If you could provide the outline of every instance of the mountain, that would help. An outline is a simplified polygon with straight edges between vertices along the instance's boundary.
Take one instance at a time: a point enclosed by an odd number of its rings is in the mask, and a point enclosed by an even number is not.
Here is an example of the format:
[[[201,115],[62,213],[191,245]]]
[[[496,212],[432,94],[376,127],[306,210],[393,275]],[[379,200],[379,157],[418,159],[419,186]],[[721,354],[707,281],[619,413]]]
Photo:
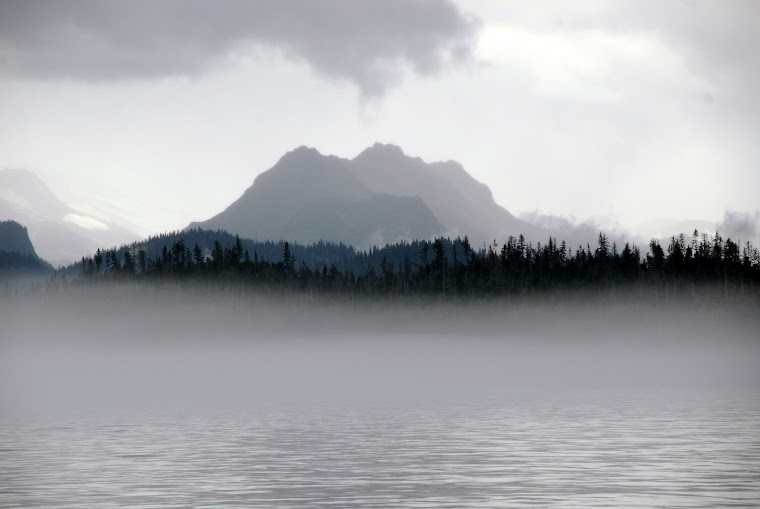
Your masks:
[[[420,196],[399,196],[374,190],[363,182],[350,161],[333,156],[325,156],[311,148],[301,147],[286,154],[269,170],[259,175],[241,197],[219,214],[206,221],[192,223],[188,228],[222,229],[258,240],[292,240],[307,243],[319,241],[340,241],[363,247],[373,244],[380,245],[404,239],[431,237],[445,233],[445,229]]]
[[[524,234],[530,237],[539,229],[517,218],[495,202],[488,186],[476,180],[456,161],[425,163],[421,158],[408,156],[397,146],[377,143],[364,151],[351,161],[353,172],[364,184],[374,191],[399,196],[418,196],[423,200],[446,229],[449,236],[468,235],[474,244],[489,243],[496,237],[501,240],[510,235]]]
[[[9,220],[7,221],[0,221],[0,251],[9,252],[15,252],[27,255],[37,256],[32,243],[29,237],[27,229],[20,224],[14,221]]]
[[[50,272],[54,269],[51,265],[38,257],[25,227],[14,221],[0,221],[0,276]]]
[[[57,265],[61,265],[76,260],[102,246],[113,246],[133,240],[137,235],[120,226],[73,209],[56,197],[38,176],[26,170],[16,169],[0,170],[0,219],[10,219],[26,225],[31,239],[42,257]]]
[[[426,163],[419,158],[409,157],[397,146],[376,144],[350,160],[321,154],[313,148],[301,147],[284,155],[272,168],[259,175],[241,197],[219,214],[205,221],[191,223],[188,228],[223,229],[251,238],[276,240],[287,239],[306,243],[320,240],[341,241],[364,247],[402,240],[430,238],[437,235],[468,235],[475,245],[522,233],[542,241],[549,233],[514,216],[494,201],[490,189],[470,176],[459,163],[453,161]]]

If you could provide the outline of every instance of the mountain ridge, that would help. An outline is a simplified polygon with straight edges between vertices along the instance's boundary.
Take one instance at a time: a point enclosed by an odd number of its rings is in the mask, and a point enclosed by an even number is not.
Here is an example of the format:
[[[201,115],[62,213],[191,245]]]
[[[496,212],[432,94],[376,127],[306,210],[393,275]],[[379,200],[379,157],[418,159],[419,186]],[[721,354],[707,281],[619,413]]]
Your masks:
[[[22,254],[30,255],[37,257],[34,247],[29,237],[27,228],[15,221],[11,220],[0,221],[0,251],[11,252],[15,252]]]
[[[452,160],[427,163],[420,158],[406,155],[399,146],[377,143],[363,151],[352,160],[363,181],[376,191],[399,195],[420,195],[441,223],[446,226],[446,233],[451,236],[468,235],[475,243],[489,242],[495,237],[524,234],[528,236],[544,237],[543,233],[535,236],[535,226],[520,220],[495,202],[490,188],[470,175],[460,163]],[[388,169],[395,173],[388,179]]]
[[[365,185],[351,166],[351,161],[332,155],[324,155],[314,148],[301,146],[284,154],[273,167],[258,175],[251,186],[222,212],[207,220],[191,223],[187,228],[218,228],[237,233],[244,237],[273,240],[284,239],[308,243],[321,240],[341,242],[367,248],[371,243],[389,243],[418,237],[425,238],[443,233],[444,228],[419,196],[402,196],[374,191]]]
[[[13,220],[0,221],[0,275],[5,276],[12,275],[37,274],[54,270],[53,266],[38,256],[29,235],[26,227]]]
[[[376,143],[351,159],[322,154],[315,148],[300,146],[284,154],[273,167],[259,174],[241,196],[220,213],[206,220],[189,223],[188,228],[220,228],[251,238],[286,239],[304,242],[319,240],[340,241],[363,247],[402,240],[425,239],[440,235],[468,235],[474,243],[489,243],[493,238],[522,234],[542,238],[549,235],[539,228],[517,218],[495,202],[488,186],[476,180],[456,161],[426,163],[421,158],[409,156],[397,145]],[[373,208],[374,221],[367,217],[369,206],[366,200],[389,202],[385,207]],[[326,218],[339,216],[345,219],[339,224],[330,224]],[[348,201],[353,203],[354,221],[345,210]]]

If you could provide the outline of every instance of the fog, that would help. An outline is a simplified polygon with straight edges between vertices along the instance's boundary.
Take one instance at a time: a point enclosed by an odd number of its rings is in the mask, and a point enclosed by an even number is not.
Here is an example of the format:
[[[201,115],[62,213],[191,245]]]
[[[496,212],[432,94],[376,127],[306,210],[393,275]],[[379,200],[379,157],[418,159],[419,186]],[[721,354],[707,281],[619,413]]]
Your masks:
[[[297,407],[335,405],[418,405],[522,400],[541,401],[610,398],[634,402],[643,398],[726,398],[735,395],[755,395],[760,387],[760,341],[756,308],[719,306],[709,302],[631,303],[505,301],[445,303],[412,300],[359,304],[328,300],[313,302],[290,296],[243,296],[138,287],[76,291],[3,299],[0,304],[0,414],[6,417],[37,413],[141,412],[145,411],[192,412],[283,406]]]

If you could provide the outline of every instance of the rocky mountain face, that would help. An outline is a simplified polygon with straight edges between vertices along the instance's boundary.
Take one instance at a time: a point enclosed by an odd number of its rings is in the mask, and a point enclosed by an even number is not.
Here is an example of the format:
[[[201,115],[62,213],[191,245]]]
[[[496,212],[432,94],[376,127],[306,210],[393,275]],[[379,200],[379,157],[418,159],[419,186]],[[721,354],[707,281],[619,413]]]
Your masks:
[[[32,243],[29,237],[27,229],[20,224],[14,221],[9,220],[7,221],[0,221],[0,251],[9,252],[15,252],[20,254],[37,256]]]
[[[14,221],[0,221],[0,276],[4,279],[10,275],[48,272],[54,270],[51,265],[39,258],[29,237],[27,228]]]
[[[259,175],[242,196],[222,212],[208,220],[193,223],[189,226],[210,229],[224,229],[250,238],[276,240],[285,239],[308,243],[319,240],[342,241],[362,248],[402,240],[430,238],[439,235],[468,235],[475,245],[511,235],[542,233],[539,228],[517,218],[495,203],[488,187],[474,179],[455,161],[426,163],[419,158],[409,157],[397,146],[376,144],[350,160],[321,154],[313,148],[301,147],[284,155],[274,167]]]
[[[426,163],[420,158],[406,156],[398,146],[376,144],[364,151],[350,162],[355,173],[365,184],[376,192],[382,192],[399,196],[419,196],[443,225],[448,236],[468,235],[475,244],[492,241],[494,237],[501,238],[511,235],[532,234],[535,227],[517,218],[495,202],[489,187],[470,176],[460,164],[454,161]]]
[[[245,237],[262,240],[288,240],[308,243],[321,240],[340,241],[361,247],[414,238],[428,238],[442,233],[446,230],[419,196],[401,196],[377,191],[366,185],[354,169],[351,161],[333,156],[324,156],[314,149],[302,147],[284,155],[274,167],[258,176],[242,196],[221,213],[206,221],[192,223],[190,227],[227,230]]]

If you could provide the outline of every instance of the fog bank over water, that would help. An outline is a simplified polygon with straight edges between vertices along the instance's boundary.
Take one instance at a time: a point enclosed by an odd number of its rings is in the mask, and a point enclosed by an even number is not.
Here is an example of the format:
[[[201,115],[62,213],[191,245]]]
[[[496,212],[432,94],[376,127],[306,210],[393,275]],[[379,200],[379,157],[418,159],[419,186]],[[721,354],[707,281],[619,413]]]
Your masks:
[[[305,303],[294,297],[237,298],[233,296],[193,297],[185,293],[128,288],[2,300],[0,311],[0,412],[8,416],[30,411],[118,411],[149,410],[184,411],[249,408],[265,405],[349,405],[418,404],[540,398],[631,398],[682,395],[722,398],[732,394],[755,395],[760,387],[760,340],[756,337],[760,324],[755,308],[704,303],[632,304],[499,302],[471,304],[413,303],[340,304],[336,302]]]

